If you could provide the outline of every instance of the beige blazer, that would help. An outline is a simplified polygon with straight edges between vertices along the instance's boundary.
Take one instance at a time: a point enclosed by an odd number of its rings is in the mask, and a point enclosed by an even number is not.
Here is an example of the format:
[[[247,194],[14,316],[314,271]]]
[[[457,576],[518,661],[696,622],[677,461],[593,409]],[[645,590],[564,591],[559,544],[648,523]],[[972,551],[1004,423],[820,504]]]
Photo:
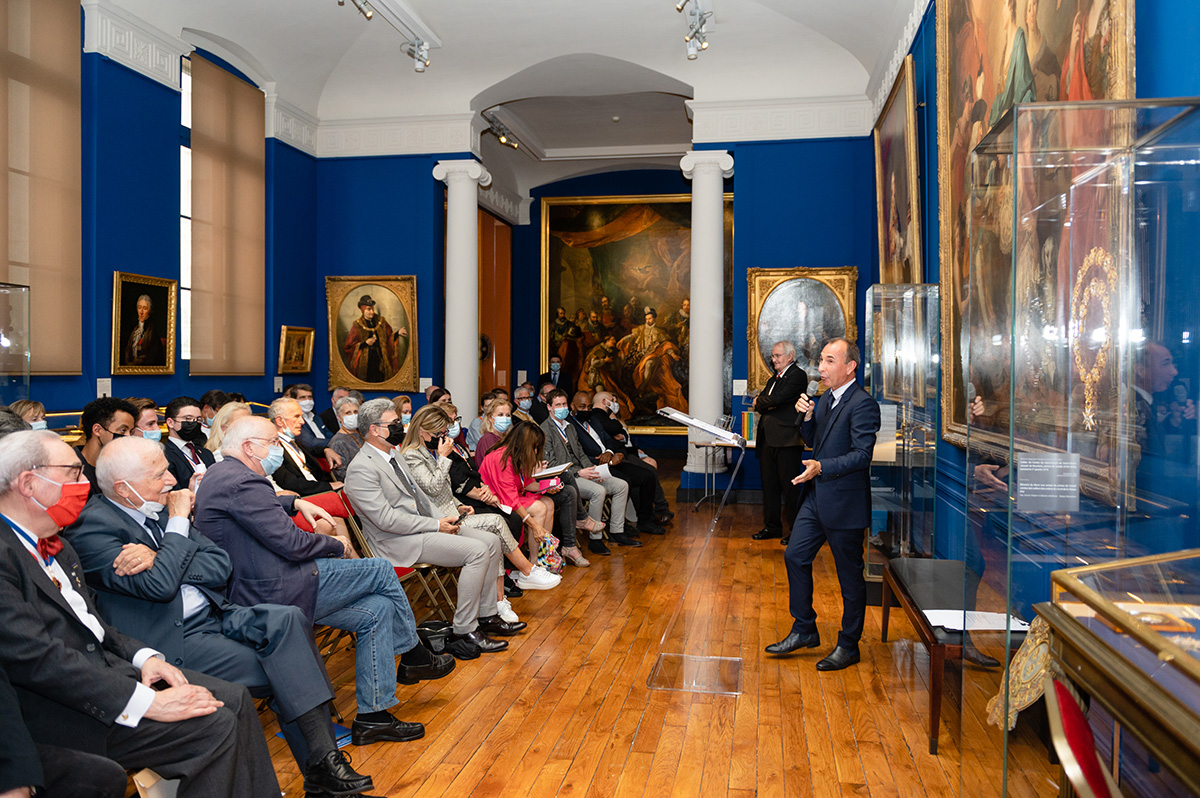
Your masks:
[[[367,443],[346,469],[345,490],[360,519],[364,534],[377,555],[385,557],[395,565],[410,566],[417,561],[421,548],[417,535],[438,532],[439,517],[422,490],[416,484],[402,462],[400,466],[409,479],[407,485],[395,472],[384,453]]]

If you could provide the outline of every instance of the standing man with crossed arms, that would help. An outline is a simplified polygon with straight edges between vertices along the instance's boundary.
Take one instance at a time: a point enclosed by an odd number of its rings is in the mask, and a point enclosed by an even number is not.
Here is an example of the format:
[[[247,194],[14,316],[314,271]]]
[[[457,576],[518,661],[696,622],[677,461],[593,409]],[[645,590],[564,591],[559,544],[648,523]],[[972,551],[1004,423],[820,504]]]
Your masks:
[[[822,545],[830,543],[843,599],[842,625],[835,650],[815,665],[819,671],[840,670],[861,661],[858,645],[864,626],[866,595],[863,567],[864,534],[872,516],[869,471],[881,419],[878,403],[854,381],[860,357],[858,346],[844,338],[834,338],[823,347],[818,371],[827,390],[815,403],[806,395],[801,395],[795,404],[798,425],[805,442],[812,446],[812,459],[802,461],[804,470],[791,481],[804,489],[785,557],[790,589],[790,610],[795,622],[784,640],[765,647],[768,654],[783,654],[820,645],[813,602],[812,564]]]

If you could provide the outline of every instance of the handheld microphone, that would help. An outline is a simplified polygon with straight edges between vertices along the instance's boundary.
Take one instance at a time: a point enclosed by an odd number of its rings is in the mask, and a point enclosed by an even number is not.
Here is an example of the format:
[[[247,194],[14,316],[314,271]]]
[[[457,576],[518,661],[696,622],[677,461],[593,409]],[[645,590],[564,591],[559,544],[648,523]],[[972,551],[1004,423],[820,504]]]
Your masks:
[[[967,382],[966,386],[967,398],[967,404],[969,405],[973,403],[977,395],[977,389],[973,382]]]
[[[808,384],[806,392],[809,399],[815,403],[817,400],[817,396],[819,389],[819,382],[816,380],[810,380]]]

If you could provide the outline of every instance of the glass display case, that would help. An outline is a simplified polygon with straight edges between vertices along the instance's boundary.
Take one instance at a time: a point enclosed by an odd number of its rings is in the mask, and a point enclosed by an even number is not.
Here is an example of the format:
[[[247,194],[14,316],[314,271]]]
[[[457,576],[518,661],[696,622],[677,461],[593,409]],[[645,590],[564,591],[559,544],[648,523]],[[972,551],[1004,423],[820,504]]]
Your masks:
[[[942,297],[962,312],[956,330],[966,415],[964,521],[955,535],[937,542],[940,556],[964,561],[963,606],[993,620],[969,630],[970,646],[1003,664],[1018,649],[1035,604],[1051,600],[1053,571],[1199,546],[1196,403],[1200,382],[1200,356],[1193,341],[1200,330],[1200,272],[1194,264],[1200,241],[1200,116],[1193,102],[1162,100],[1018,105],[975,148],[966,167],[969,267],[961,297]],[[996,780],[983,794],[1019,793],[1031,752],[1046,748],[1028,722],[1010,729],[986,724],[978,735],[960,733],[963,745],[997,767]],[[1002,668],[963,668],[962,695],[993,695],[1003,717],[1020,707]]]
[[[892,557],[931,556],[933,550],[936,460],[935,449],[939,419],[937,380],[939,371],[938,326],[939,317],[939,286],[920,284],[875,284],[868,289],[866,304],[871,322],[866,327],[865,385],[881,407],[881,427],[875,449],[871,473],[873,522],[865,561],[869,578],[878,578],[884,561]]]
[[[1184,552],[1121,560],[1057,571],[1052,576],[1054,600],[1037,608],[1052,628],[1051,655],[1062,670],[1113,719],[1099,726],[1125,794],[1162,796],[1200,793],[1200,623],[1200,548]],[[1134,737],[1137,747],[1122,745],[1117,729]]]
[[[0,283],[0,404],[8,405],[17,400],[29,398],[30,362],[30,343],[29,339],[30,311],[29,286]]]

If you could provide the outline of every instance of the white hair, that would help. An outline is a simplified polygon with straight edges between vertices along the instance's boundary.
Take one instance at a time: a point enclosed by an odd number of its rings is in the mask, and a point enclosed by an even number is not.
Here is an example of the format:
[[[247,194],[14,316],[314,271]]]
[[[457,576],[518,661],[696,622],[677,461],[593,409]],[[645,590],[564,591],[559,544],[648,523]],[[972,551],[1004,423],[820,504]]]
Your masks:
[[[37,431],[25,430],[11,433],[0,439],[0,497],[10,493],[17,478],[24,472],[33,470],[37,466],[47,465],[48,456],[46,450],[50,441],[62,441],[58,434],[47,430]]]
[[[795,360],[797,352],[796,348],[793,342],[789,340],[782,340],[773,345],[781,348],[783,352],[793,360]]]
[[[240,455],[244,443],[251,439],[267,437],[275,434],[275,428],[270,422],[258,416],[246,416],[236,419],[230,426],[223,437],[221,452],[225,455]]]
[[[294,405],[299,406],[298,400],[290,397],[281,397],[274,400],[270,405],[268,409],[267,416],[268,420],[272,421],[283,412],[285,405]]]
[[[360,401],[351,396],[340,397],[335,403],[334,406],[335,413],[340,414],[343,407],[349,404],[353,404],[357,409],[360,405]]]
[[[97,482],[103,494],[109,498],[116,499],[115,485],[122,481],[136,481],[142,479],[149,472],[153,458],[162,452],[162,445],[155,441],[139,437],[128,436],[115,439],[102,448],[96,464],[96,472]]]

